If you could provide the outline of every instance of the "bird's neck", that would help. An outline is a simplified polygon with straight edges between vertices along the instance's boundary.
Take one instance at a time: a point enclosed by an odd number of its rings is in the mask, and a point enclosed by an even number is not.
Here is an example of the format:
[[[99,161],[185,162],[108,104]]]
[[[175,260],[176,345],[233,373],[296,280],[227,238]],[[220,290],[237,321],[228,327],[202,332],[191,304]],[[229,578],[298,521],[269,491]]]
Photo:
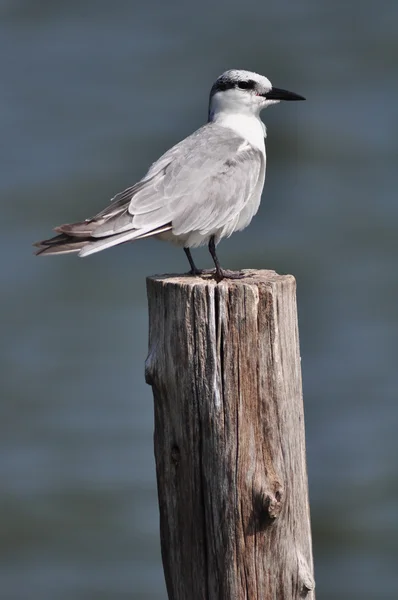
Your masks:
[[[266,128],[259,116],[251,113],[238,113],[230,111],[220,111],[211,113],[210,111],[209,120],[221,126],[231,129],[232,131],[246,140],[253,146],[265,153],[265,146],[264,139],[266,136]]]

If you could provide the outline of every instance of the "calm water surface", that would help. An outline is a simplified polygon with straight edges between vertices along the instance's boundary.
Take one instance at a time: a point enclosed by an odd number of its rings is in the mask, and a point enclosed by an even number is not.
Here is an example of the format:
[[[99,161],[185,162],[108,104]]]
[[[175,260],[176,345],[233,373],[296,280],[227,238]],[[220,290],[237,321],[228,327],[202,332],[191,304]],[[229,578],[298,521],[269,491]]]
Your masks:
[[[317,593],[324,600],[393,600],[398,597],[398,437],[397,298],[398,292],[396,167],[398,155],[397,112],[398,3],[392,1],[368,2],[236,2],[224,3],[140,2],[1,0],[0,5],[0,56],[2,79],[0,98],[2,227],[0,241],[1,327],[0,480],[0,582],[3,600],[166,599],[159,547],[158,515],[152,442],[153,422],[151,394],[143,379],[148,334],[144,276],[153,273],[187,270],[183,252],[151,240],[81,260],[71,256],[38,260],[31,255],[30,242],[48,235],[52,225],[87,217],[101,209],[113,194],[136,181],[160,153],[202,124],[206,117],[208,91],[215,77],[228,67],[246,68],[267,74],[274,84],[307,96],[307,103],[278,105],[262,114],[268,126],[268,174],[261,210],[249,229],[220,245],[220,257],[227,268],[261,267],[294,274],[297,279]],[[198,251],[198,263],[211,266],[206,251]]]

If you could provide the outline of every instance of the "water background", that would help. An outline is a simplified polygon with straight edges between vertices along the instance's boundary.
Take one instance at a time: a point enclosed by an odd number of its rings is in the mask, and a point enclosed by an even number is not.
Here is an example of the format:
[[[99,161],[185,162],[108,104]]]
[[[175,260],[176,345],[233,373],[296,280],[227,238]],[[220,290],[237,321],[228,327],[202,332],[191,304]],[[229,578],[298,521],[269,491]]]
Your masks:
[[[228,68],[245,68],[266,74],[275,85],[307,96],[308,102],[281,104],[262,113],[268,128],[268,175],[260,211],[250,228],[220,245],[221,262],[228,268],[271,268],[297,277],[308,458],[317,594],[318,600],[393,600],[398,598],[398,322],[397,161],[398,157],[397,2],[291,0],[211,2],[99,0],[62,1],[0,0],[0,184],[1,202],[0,267],[1,333],[0,470],[0,587],[3,600],[166,600],[160,555],[156,488],[152,442],[153,422],[151,389],[143,382],[147,344],[146,274],[186,271],[184,253],[154,240],[123,247],[82,260],[71,256],[39,259],[32,256],[30,242],[48,236],[53,225],[89,217],[105,206],[111,196],[136,181],[163,151],[201,125],[206,118],[208,91],[215,77]],[[211,267],[207,252],[196,252],[197,263]]]

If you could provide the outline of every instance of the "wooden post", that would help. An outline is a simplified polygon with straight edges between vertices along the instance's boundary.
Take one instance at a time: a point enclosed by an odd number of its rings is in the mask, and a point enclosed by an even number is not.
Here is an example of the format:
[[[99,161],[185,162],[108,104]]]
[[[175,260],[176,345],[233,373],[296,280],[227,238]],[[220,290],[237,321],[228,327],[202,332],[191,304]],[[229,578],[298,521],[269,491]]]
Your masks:
[[[214,280],[188,276],[162,276],[147,278],[149,308],[149,353],[146,364],[146,379],[153,389],[155,409],[155,428],[154,439],[160,514],[161,549],[169,600],[290,600],[315,598],[305,452],[305,439],[295,286],[292,275],[280,276],[272,271],[253,271],[249,277],[239,281],[225,280],[218,284]]]

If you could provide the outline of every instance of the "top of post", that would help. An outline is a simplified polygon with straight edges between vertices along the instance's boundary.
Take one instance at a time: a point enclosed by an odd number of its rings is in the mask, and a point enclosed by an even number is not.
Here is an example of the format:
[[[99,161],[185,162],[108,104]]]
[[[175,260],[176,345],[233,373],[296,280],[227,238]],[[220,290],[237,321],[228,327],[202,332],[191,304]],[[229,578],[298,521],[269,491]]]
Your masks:
[[[252,285],[256,286],[260,284],[267,284],[279,282],[295,282],[295,278],[291,274],[281,275],[272,270],[259,270],[248,269],[241,271],[248,275],[241,279],[232,279],[226,278],[218,283],[211,274],[200,276],[188,274],[157,274],[147,277],[147,282],[159,283],[191,287],[202,286],[206,287],[209,286],[215,287],[222,286],[229,286]]]

